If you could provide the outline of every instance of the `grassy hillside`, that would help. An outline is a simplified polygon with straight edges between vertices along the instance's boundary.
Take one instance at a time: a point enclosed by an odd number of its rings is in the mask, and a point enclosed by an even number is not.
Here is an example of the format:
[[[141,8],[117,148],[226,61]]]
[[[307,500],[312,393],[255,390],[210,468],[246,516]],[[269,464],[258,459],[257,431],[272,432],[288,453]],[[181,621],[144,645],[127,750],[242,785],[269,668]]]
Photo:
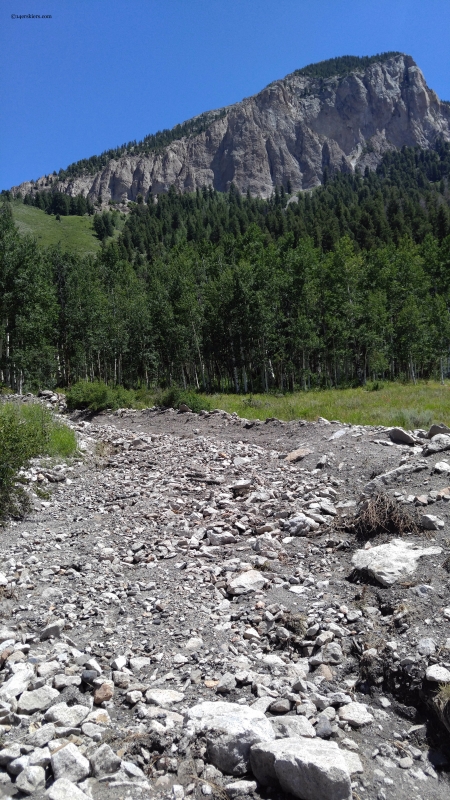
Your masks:
[[[76,216],[61,217],[59,222],[55,216],[49,215],[37,208],[16,201],[12,205],[14,220],[20,232],[24,234],[30,234],[35,236],[39,245],[46,247],[60,243],[63,249],[83,256],[96,253],[101,247],[99,240],[96,236],[92,227],[92,218],[87,216],[82,217]]]

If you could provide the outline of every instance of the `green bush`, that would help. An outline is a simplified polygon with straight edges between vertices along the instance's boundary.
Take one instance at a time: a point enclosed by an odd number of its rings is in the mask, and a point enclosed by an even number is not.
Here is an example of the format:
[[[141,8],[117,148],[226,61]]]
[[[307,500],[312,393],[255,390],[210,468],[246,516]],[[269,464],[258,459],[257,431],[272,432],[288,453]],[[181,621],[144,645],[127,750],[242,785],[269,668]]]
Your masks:
[[[128,390],[123,387],[110,387],[103,382],[99,381],[90,382],[84,381],[80,381],[73,385],[66,393],[66,399],[69,410],[82,409],[87,409],[93,412],[96,412],[107,409],[130,408],[136,406],[136,398],[134,390]]]
[[[193,412],[198,413],[202,410],[207,410],[208,412],[211,408],[211,404],[209,400],[193,391],[183,390],[177,387],[172,387],[161,395],[156,398],[156,403],[161,406],[167,408],[179,408],[181,404],[187,405]]]
[[[77,450],[75,433],[61,422],[55,420],[50,411],[39,404],[21,405],[10,403],[0,404],[0,521],[9,515],[22,517],[29,507],[28,496],[17,480],[17,474],[21,467],[25,465],[30,458],[42,455],[69,457]]]

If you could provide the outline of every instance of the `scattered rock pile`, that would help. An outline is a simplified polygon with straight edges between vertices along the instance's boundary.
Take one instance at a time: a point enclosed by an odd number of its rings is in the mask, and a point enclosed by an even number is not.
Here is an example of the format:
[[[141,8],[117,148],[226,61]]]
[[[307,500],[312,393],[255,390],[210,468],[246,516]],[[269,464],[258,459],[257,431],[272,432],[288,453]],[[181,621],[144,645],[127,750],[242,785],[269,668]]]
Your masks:
[[[224,412],[122,411],[88,420],[79,415],[72,418],[83,456],[66,465],[35,461],[22,473],[22,481],[47,487],[49,499],[34,499],[34,512],[26,521],[12,521],[1,537],[0,724],[4,743],[0,753],[0,796],[74,800],[112,798],[186,797],[293,796],[305,800],[444,798],[448,797],[450,664],[449,541],[447,537],[450,491],[442,477],[443,432],[408,431],[411,442],[386,429],[318,422],[247,421]],[[411,530],[373,527],[365,537],[354,533],[368,503],[380,496],[411,519]]]

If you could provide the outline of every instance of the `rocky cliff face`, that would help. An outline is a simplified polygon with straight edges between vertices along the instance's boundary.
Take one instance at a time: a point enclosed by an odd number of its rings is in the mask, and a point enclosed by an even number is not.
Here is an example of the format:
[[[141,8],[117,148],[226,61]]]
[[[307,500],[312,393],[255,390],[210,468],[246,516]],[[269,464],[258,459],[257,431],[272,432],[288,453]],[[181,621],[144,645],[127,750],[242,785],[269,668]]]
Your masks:
[[[98,199],[120,201],[135,200],[137,196],[167,192],[171,185],[180,191],[192,192],[198,187],[211,186],[220,191],[227,191],[232,181],[241,191],[264,197],[270,196],[276,186],[291,184],[292,191],[312,188],[322,182],[324,169],[351,171],[357,166],[375,168],[386,150],[404,146],[432,146],[438,135],[450,140],[450,106],[439,101],[435,92],[428,88],[422,73],[410,56],[397,55],[345,76],[321,80],[294,73],[270,85],[258,94],[229,107],[225,116],[212,122],[204,133],[174,141],[161,151],[145,155],[130,155],[111,161],[101,172],[58,183],[58,189],[72,196],[82,192],[93,200]],[[15,188],[27,193],[33,186],[26,183]],[[45,178],[38,182],[39,188],[44,188]]]

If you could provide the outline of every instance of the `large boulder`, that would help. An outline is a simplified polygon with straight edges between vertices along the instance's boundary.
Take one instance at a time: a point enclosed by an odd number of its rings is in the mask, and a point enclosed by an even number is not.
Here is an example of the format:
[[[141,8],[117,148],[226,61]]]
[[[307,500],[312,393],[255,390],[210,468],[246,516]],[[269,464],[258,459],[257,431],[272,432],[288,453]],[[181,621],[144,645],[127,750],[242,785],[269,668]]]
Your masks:
[[[269,742],[275,739],[275,734],[271,724],[262,711],[233,703],[205,701],[187,710],[186,719],[187,728],[194,734],[203,733],[206,737],[209,761],[218,769],[225,773],[239,776],[247,773],[249,766],[250,747],[257,742]]]
[[[317,739],[298,738],[279,739],[275,742],[264,742],[253,745],[250,752],[250,763],[253,774],[260,784],[265,785],[278,782],[283,791],[303,800],[351,800],[352,796],[350,774],[344,757],[336,743]]]
[[[365,570],[383,586],[389,586],[394,584],[398,581],[406,578],[416,570],[419,559],[424,556],[440,555],[442,548],[438,547],[423,548],[401,539],[395,539],[388,543],[365,550],[357,550],[352,559],[353,566],[359,570]]]

